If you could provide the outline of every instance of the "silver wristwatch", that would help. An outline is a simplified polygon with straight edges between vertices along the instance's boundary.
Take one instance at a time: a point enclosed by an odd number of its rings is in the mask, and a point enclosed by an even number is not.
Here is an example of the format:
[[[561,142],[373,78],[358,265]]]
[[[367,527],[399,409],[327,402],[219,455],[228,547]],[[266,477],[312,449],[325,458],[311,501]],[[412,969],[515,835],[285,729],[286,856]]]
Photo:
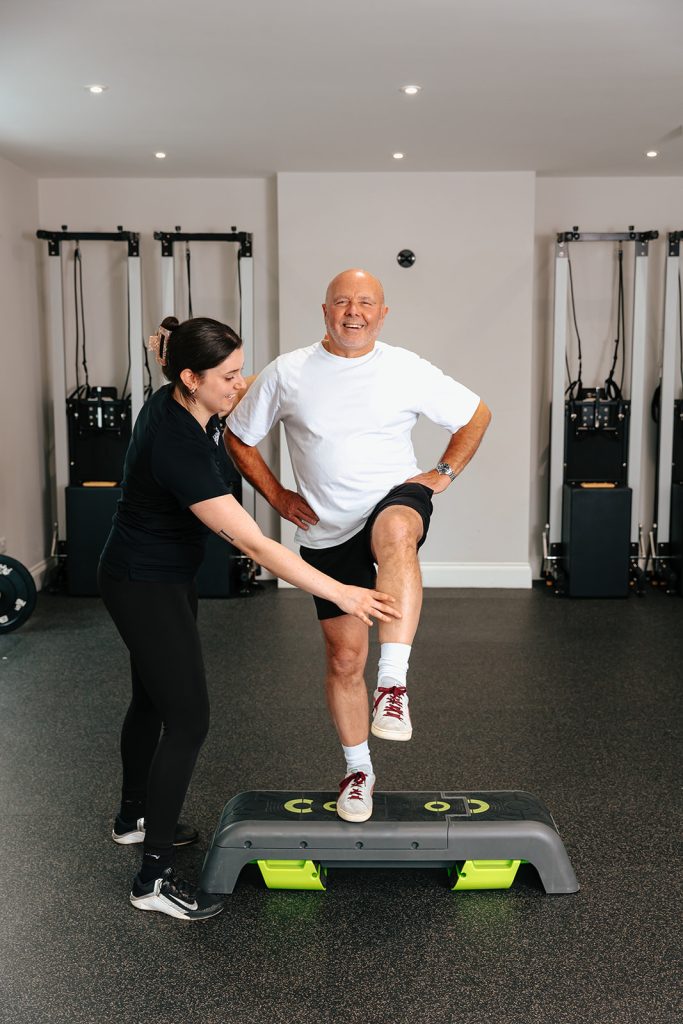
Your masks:
[[[448,463],[444,462],[439,462],[436,467],[437,472],[442,475],[446,475],[453,481],[457,478],[451,467]]]

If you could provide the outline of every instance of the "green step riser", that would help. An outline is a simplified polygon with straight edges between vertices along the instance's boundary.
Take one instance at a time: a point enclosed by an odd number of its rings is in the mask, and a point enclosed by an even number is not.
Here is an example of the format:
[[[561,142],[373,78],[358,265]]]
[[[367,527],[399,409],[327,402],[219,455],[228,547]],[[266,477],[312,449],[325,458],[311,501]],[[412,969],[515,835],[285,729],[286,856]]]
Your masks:
[[[260,869],[266,885],[270,889],[309,891],[324,891],[326,870],[311,861],[256,861]],[[511,887],[519,866],[523,861],[465,861],[460,868],[456,865],[448,871],[451,876],[455,873],[458,877],[451,891],[504,890]]]

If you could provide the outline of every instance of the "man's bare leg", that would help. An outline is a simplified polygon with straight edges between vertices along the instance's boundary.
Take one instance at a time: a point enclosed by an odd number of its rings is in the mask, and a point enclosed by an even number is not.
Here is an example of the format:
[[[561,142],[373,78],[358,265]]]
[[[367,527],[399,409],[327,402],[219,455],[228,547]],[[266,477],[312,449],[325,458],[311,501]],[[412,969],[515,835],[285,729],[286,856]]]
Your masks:
[[[348,614],[338,617],[322,620],[321,624],[326,648],[327,665],[326,674],[326,697],[332,719],[342,744],[346,746],[356,745],[368,740],[368,697],[364,676],[364,670],[368,652],[368,627],[358,619]]]
[[[389,506],[379,514],[373,526],[371,538],[373,554],[378,566],[377,588],[395,597],[403,618],[398,621],[378,625],[381,648],[377,687],[374,695],[372,732],[385,739],[410,740],[412,733],[406,690],[406,676],[412,643],[418,626],[422,603],[422,581],[416,546],[423,534],[423,522],[418,512],[408,506]]]
[[[364,677],[364,671],[368,650],[368,627],[352,616],[345,615],[321,621],[327,656],[326,693],[329,710],[343,747],[346,763],[345,777],[341,784],[337,806],[337,814],[346,821],[359,822],[369,819],[372,812],[372,795],[375,780],[368,744],[368,697]]]

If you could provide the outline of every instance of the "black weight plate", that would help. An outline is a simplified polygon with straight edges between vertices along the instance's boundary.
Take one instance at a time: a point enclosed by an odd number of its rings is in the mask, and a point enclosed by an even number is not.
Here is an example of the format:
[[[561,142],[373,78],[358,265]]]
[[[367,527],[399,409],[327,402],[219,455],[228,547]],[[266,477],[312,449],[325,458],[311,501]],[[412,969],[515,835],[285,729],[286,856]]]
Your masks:
[[[7,633],[17,628],[27,621],[35,608],[36,600],[36,589],[32,576],[24,566],[16,560],[4,555],[0,555],[0,634]]]

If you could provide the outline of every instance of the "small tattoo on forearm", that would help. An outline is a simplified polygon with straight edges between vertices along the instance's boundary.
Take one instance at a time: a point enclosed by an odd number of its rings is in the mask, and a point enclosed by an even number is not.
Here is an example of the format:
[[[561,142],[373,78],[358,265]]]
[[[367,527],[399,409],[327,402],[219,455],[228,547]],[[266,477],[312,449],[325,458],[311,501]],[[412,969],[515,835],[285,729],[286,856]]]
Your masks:
[[[232,537],[223,530],[222,529],[218,532],[229,541],[234,544],[234,538]]]

